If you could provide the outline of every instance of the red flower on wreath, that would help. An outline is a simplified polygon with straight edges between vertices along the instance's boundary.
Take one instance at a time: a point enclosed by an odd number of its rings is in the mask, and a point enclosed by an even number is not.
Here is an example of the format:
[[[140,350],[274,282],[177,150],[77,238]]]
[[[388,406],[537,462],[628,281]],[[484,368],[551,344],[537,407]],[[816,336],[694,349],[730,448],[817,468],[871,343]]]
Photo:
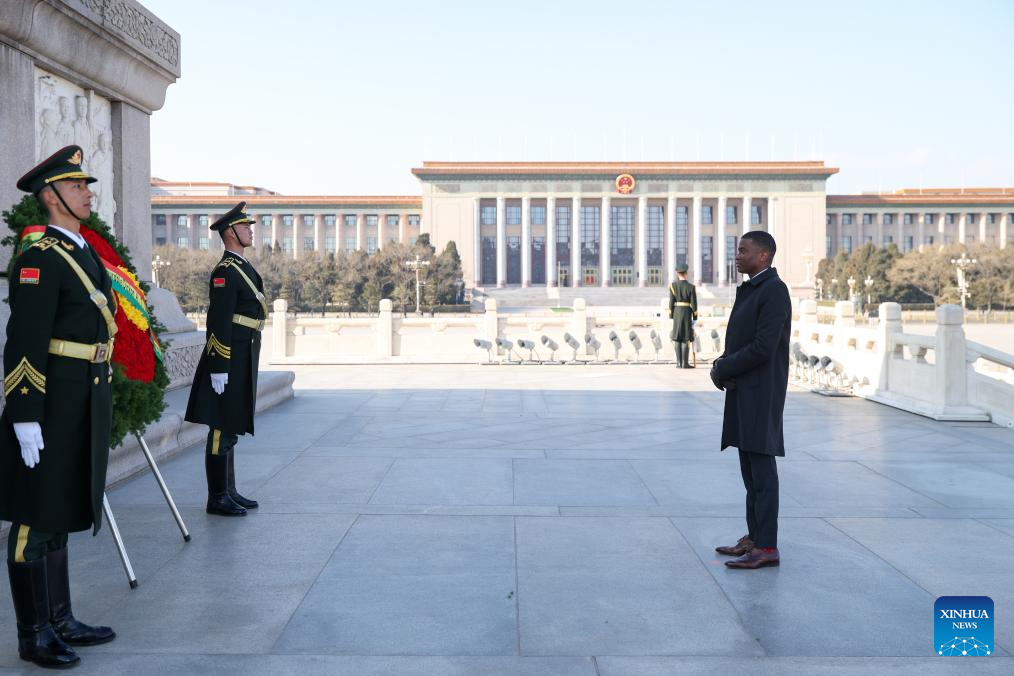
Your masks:
[[[117,304],[115,318],[118,331],[115,340],[112,361],[122,366],[126,377],[132,380],[151,383],[155,374],[155,357],[148,332],[137,327],[126,315],[122,307]],[[88,244],[93,247],[100,258],[116,266],[124,266],[122,259],[104,238],[86,226],[81,226],[80,232]]]

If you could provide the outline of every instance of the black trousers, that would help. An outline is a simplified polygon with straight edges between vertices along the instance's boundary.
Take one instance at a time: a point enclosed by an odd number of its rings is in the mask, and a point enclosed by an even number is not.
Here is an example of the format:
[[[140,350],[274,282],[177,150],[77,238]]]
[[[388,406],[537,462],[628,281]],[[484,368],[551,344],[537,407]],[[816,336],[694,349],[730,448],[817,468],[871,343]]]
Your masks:
[[[777,541],[779,497],[779,484],[775,456],[739,451],[739,457],[742,477],[746,491],[746,518],[749,537],[757,547],[777,547]]]

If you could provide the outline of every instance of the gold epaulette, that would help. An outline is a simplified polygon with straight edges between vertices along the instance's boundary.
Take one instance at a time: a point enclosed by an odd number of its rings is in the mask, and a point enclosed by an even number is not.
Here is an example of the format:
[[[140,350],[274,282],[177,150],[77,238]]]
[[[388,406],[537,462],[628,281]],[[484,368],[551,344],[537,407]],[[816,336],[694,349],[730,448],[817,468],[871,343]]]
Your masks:
[[[30,248],[37,248],[41,250],[46,250],[60,242],[56,237],[48,236],[39,240],[32,244]]]
[[[24,380],[38,390],[41,394],[45,394],[46,376],[33,367],[28,361],[26,357],[23,357],[16,367],[9,372],[4,379],[4,392],[5,396],[9,397],[10,393]],[[26,384],[21,390],[21,394],[28,394],[29,391]]]
[[[216,269],[220,267],[222,268],[226,268],[234,266],[241,266],[241,261],[234,258],[224,258],[216,267]]]

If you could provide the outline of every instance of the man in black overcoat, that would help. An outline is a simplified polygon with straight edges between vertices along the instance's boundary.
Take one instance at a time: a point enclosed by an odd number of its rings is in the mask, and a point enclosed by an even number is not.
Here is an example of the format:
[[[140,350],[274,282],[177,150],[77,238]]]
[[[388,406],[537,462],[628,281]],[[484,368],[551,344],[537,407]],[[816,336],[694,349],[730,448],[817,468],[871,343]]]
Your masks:
[[[185,418],[189,421],[209,425],[205,461],[209,496],[206,511],[210,514],[229,516],[245,516],[248,509],[258,508],[258,503],[239,494],[236,489],[234,452],[239,435],[254,432],[258,363],[262,330],[268,313],[261,277],[243,254],[244,249],[252,244],[252,219],[245,211],[246,202],[241,202],[210,226],[222,236],[225,252],[210,276],[206,345],[195,373]]]
[[[7,563],[17,625],[20,658],[43,667],[68,667],[80,661],[71,645],[94,645],[115,639],[111,628],[90,626],[75,620],[71,608],[67,552],[68,532],[100,529],[110,437],[112,402],[110,360],[116,328],[113,315],[116,306],[110,280],[99,257],[80,234],[80,223],[89,217],[93,196],[87,185],[96,180],[82,170],[82,152],[79,146],[67,146],[39,164],[17,182],[18,189],[33,193],[48,215],[48,224],[41,237],[18,256],[9,279],[10,316],[4,353],[4,394],[7,401],[0,422],[0,520],[13,522],[8,536]]]
[[[736,257],[737,270],[751,278],[738,287],[735,301],[729,318],[724,351],[712,367],[711,376],[717,388],[726,390],[721,449],[732,446],[738,448],[741,472],[746,492],[746,517],[748,532],[734,545],[715,548],[721,554],[739,557],[726,562],[727,567],[751,569],[780,565],[777,547],[778,479],[775,457],[784,456],[783,414],[788,378],[791,303],[787,287],[772,266],[777,244],[768,232],[751,231],[741,237]]]
[[[681,264],[676,267],[678,279],[670,285],[669,310],[669,316],[673,321],[673,326],[670,337],[675,344],[676,359],[678,368],[693,368],[690,359],[690,346],[694,339],[693,324],[697,317],[698,310],[697,305],[696,289],[687,279],[688,265]]]

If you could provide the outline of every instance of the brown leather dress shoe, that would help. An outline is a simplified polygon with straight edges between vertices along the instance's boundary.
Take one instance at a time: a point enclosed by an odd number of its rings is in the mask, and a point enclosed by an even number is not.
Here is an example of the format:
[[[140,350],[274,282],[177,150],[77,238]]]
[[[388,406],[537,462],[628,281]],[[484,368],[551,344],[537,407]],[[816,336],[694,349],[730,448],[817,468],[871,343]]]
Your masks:
[[[761,548],[755,548],[738,558],[725,562],[725,565],[730,568],[741,569],[754,569],[772,566],[779,566],[780,562],[779,554],[776,548],[770,552],[766,552]]]
[[[749,535],[745,535],[739,539],[735,545],[731,546],[722,546],[716,547],[715,551],[722,555],[739,557],[747,553],[753,549],[755,545],[750,539]]]

